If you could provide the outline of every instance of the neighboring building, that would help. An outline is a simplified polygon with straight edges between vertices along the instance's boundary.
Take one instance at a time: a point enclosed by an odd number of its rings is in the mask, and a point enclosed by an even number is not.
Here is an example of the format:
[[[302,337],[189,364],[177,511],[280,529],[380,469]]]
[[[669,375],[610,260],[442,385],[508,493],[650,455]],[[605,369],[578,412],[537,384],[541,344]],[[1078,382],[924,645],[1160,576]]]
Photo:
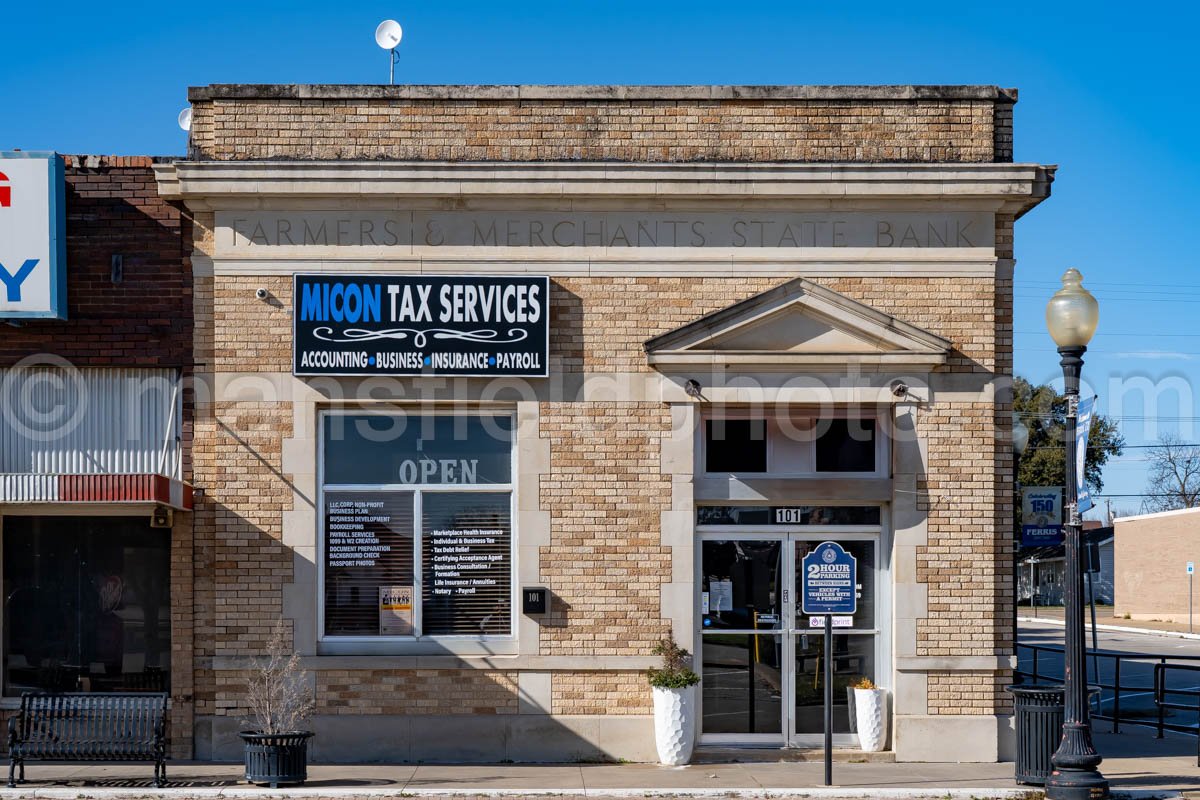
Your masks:
[[[13,153],[0,154],[0,264],[6,272],[0,297],[0,427],[0,527],[3,543],[3,709],[15,709],[20,693],[31,690],[172,691],[171,734],[175,756],[191,756],[193,558],[190,472],[192,331],[191,227],[185,214],[158,195],[151,158]]]
[[[1023,547],[1018,554],[1018,603],[1026,605],[1063,605],[1065,566],[1064,546]],[[1084,561],[1085,572],[1084,599],[1089,602],[1094,591],[1096,603],[1106,605],[1113,604],[1114,558],[1114,535],[1112,527],[1104,527],[1098,522],[1090,526],[1086,520],[1083,541],[1085,546]]]
[[[696,654],[702,682],[701,742],[812,746],[820,742],[819,638],[797,606],[798,561],[815,543],[836,538],[858,558],[862,598],[853,629],[837,631],[837,686],[867,675],[892,693],[893,750],[899,760],[994,760],[1011,753],[1012,559],[1011,404],[996,393],[1012,373],[1013,222],[1048,195],[1054,168],[1011,162],[1014,91],[988,87],[215,86],[193,88],[190,158],[156,167],[160,191],[194,217],[195,359],[207,395],[196,402],[193,674],[176,683],[175,696],[194,695],[196,757],[237,759],[247,670],[281,616],[316,683],[314,759],[343,761],[654,759],[653,728],[645,675],[655,643],[669,631]],[[526,609],[524,588],[548,589],[548,610]],[[850,742],[844,709],[837,712],[838,741]]]
[[[1188,622],[1190,586],[1195,577],[1187,572],[1189,565],[1200,565],[1200,507],[1125,517],[1115,519],[1114,616],[1134,619]]]

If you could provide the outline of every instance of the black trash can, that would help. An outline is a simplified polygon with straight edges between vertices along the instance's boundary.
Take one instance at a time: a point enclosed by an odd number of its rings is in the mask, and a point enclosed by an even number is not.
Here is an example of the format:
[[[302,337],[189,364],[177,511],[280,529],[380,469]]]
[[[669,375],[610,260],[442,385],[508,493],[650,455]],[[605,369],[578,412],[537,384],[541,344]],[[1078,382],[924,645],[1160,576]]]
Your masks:
[[[1041,685],[1028,684],[1007,686],[1007,691],[1014,695],[1014,703],[1016,734],[1016,751],[1015,782],[1022,784],[1043,786],[1052,771],[1051,757],[1061,741],[1064,718],[1064,689],[1062,685]]]
[[[1016,737],[1016,757],[1015,782],[1024,784],[1042,786],[1052,771],[1051,758],[1061,741],[1064,718],[1064,687],[1060,685],[1043,685],[1026,684],[1005,687],[1015,697]],[[1101,690],[1099,686],[1088,686],[1089,705]]]

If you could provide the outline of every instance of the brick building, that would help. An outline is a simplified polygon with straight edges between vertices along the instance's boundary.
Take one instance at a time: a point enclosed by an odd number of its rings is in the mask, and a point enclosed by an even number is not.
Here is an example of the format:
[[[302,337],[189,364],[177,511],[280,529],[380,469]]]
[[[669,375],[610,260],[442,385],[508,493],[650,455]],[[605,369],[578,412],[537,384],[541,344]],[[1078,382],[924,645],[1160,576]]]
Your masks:
[[[238,758],[246,671],[282,618],[318,692],[312,757],[332,761],[654,759],[647,670],[653,647],[668,631],[697,655],[701,743],[806,747],[821,740],[820,636],[796,602],[801,558],[822,541],[836,540],[858,559],[860,589],[853,625],[835,633],[836,737],[852,744],[842,687],[866,675],[891,692],[892,748],[901,760],[997,760],[1011,751],[1012,588],[1010,404],[1013,222],[1048,195],[1053,168],[1012,162],[1013,91],[984,87],[426,87],[232,85],[194,88],[188,158],[154,165],[160,195],[188,215],[182,264],[190,264],[196,403],[188,472],[197,495],[189,527],[172,531],[173,652],[173,752],[205,758]],[[546,589],[547,608],[526,604],[527,589]]]
[[[0,253],[7,285],[0,307],[0,408],[0,533],[3,539],[3,708],[13,709],[21,692],[33,689],[103,691],[175,689],[171,734],[180,743],[190,742],[192,579],[190,467],[191,395],[185,390],[192,368],[192,276],[187,254],[192,234],[186,214],[158,194],[152,159],[140,157],[64,156],[50,158],[51,198],[19,174],[43,154],[0,153]],[[48,205],[61,211],[48,233],[61,244],[65,298],[58,309],[24,310],[21,300],[37,302],[37,283],[48,266],[45,258],[32,258],[19,228],[44,224],[31,238],[45,237]],[[31,269],[15,290],[22,263]]]
[[[1113,616],[1130,619],[1162,620],[1180,623],[1195,621],[1194,584],[1195,565],[1200,559],[1200,509],[1189,508],[1122,517],[1114,520],[1113,532],[1115,537],[1110,567],[1113,587]]]

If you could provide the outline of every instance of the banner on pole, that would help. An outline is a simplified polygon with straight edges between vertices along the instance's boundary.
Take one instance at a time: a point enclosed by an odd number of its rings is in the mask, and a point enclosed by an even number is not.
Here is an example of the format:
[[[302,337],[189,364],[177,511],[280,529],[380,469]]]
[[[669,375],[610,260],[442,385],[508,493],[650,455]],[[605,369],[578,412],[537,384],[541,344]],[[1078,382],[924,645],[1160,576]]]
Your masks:
[[[1076,427],[1076,461],[1077,511],[1081,514],[1094,507],[1085,478],[1086,470],[1086,457],[1090,428],[1093,416],[1095,400],[1094,395],[1079,401],[1078,405]]]
[[[1062,487],[1022,487],[1022,524],[1021,535],[1022,545],[1027,547],[1056,546],[1063,543]]]

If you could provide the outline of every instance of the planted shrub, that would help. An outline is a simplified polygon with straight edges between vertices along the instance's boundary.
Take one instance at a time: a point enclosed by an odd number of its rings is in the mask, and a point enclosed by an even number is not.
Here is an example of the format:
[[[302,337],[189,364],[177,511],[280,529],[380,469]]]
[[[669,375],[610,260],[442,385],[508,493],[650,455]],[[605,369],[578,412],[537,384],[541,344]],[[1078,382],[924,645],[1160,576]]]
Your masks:
[[[670,633],[654,648],[653,653],[662,657],[662,668],[649,669],[648,678],[651,686],[657,688],[684,688],[698,684],[702,679],[693,671],[691,654],[685,649],[680,647]]]
[[[247,701],[252,715],[248,723],[256,733],[273,735],[297,732],[311,716],[315,707],[315,697],[306,672],[300,669],[298,654],[285,646],[287,630],[283,620],[278,619],[268,644],[265,658],[256,658],[254,668],[247,685]]]

